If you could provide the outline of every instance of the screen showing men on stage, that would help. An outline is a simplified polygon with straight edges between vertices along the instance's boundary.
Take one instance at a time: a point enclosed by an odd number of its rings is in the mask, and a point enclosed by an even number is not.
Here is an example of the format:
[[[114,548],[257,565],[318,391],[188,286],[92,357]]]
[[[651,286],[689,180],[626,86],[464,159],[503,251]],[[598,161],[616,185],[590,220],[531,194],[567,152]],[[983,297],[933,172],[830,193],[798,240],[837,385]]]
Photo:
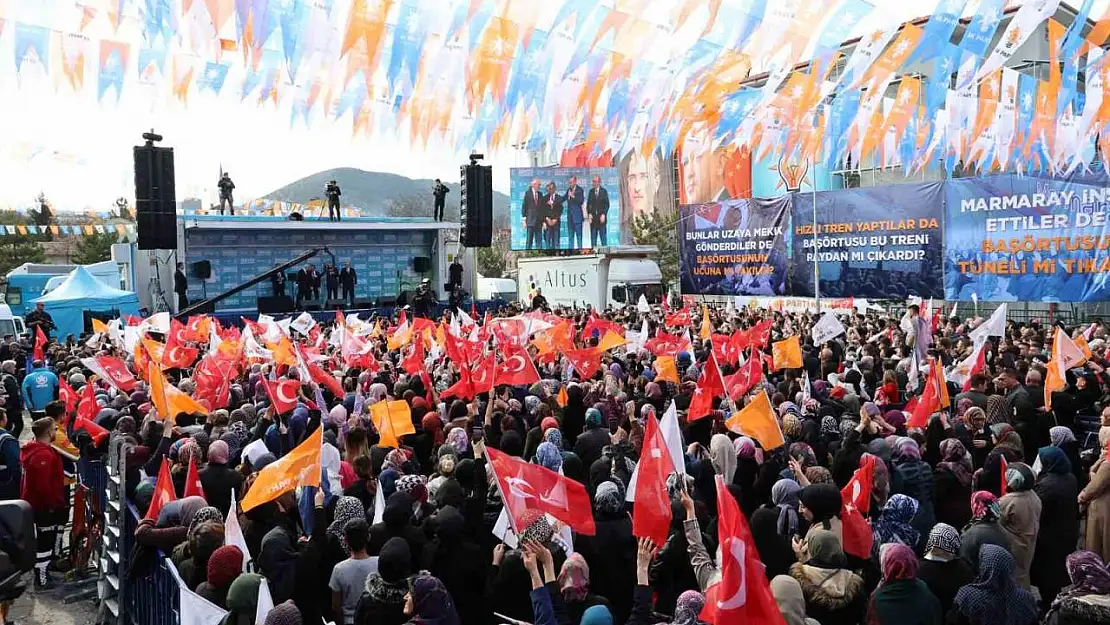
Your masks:
[[[511,246],[513,250],[555,250],[590,249],[620,244],[621,238],[621,198],[618,169],[614,168],[548,168],[515,168],[510,170],[511,200],[510,204]]]

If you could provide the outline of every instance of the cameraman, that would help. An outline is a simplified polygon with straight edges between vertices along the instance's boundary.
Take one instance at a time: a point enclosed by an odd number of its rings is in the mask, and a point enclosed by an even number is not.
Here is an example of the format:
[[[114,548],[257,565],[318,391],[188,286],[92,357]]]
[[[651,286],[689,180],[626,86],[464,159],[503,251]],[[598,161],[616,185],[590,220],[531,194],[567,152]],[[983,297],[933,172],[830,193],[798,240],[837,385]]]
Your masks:
[[[426,319],[429,315],[435,302],[435,295],[431,289],[430,280],[427,278],[423,278],[414,295],[412,304],[415,315]]]
[[[339,199],[341,195],[340,188],[335,180],[330,180],[325,187],[325,192],[327,200],[329,216],[329,221],[332,221],[333,214],[335,222],[341,221],[340,208],[340,204]]]
[[[230,215],[234,215],[233,196],[233,192],[235,185],[230,178],[228,173],[224,172],[218,182],[219,195],[220,201],[220,214],[224,215],[224,206],[226,201],[228,209]]]
[[[446,194],[450,192],[449,188],[442,183],[440,179],[436,179],[433,189],[434,203],[434,219],[437,221],[444,221],[444,216],[445,200]]]

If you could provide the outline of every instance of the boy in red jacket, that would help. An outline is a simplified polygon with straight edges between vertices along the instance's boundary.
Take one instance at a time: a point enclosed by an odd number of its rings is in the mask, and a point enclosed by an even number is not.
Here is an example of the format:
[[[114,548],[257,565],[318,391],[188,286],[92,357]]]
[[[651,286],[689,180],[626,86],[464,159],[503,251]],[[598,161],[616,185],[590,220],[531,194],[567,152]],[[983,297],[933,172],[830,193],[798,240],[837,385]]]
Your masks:
[[[65,489],[62,459],[52,445],[55,436],[56,424],[52,418],[46,417],[33,421],[32,428],[34,439],[23,447],[21,453],[21,463],[23,467],[23,478],[21,498],[28,502],[33,509],[36,529],[37,545],[34,584],[37,589],[50,588],[51,582],[47,569],[55,554],[56,536],[68,519],[68,503]]]

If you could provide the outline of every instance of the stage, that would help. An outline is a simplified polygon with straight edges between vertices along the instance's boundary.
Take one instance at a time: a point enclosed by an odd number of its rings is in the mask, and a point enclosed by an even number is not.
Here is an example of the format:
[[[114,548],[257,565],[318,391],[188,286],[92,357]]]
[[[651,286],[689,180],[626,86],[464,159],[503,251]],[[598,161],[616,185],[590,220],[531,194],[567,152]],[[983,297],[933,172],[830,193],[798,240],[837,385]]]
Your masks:
[[[177,219],[177,260],[184,263],[187,275],[193,263],[204,261],[211,263],[211,277],[205,281],[190,276],[188,294],[191,303],[216,296],[314,248],[327,246],[341,270],[349,261],[356,273],[355,302],[365,308],[385,299],[394,298],[404,290],[414,290],[424,276],[431,281],[439,300],[446,300],[447,294],[443,288],[448,268],[458,251],[460,225],[423,218],[350,218],[338,223],[316,218],[294,221],[277,217],[252,216],[188,215]],[[216,313],[252,313],[257,310],[257,298],[275,294],[271,281],[267,280],[216,303]],[[286,270],[285,295],[296,297],[296,272],[311,262],[321,274],[319,305],[324,308],[327,290],[323,267],[332,260],[328,253],[322,253],[300,265]],[[463,249],[464,289],[474,294],[474,251]],[[429,268],[424,274],[416,271],[414,258],[429,258]],[[172,284],[163,284],[167,294],[172,295]]]

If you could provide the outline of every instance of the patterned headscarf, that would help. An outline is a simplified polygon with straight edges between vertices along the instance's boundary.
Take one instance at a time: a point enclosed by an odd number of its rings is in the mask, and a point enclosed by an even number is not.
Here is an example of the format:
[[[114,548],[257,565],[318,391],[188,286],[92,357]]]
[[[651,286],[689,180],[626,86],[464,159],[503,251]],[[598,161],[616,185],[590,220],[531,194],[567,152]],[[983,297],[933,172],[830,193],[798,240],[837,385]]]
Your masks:
[[[587,428],[595,428],[602,427],[603,423],[603,418],[600,410],[596,408],[590,408],[586,410],[585,417],[585,423]]]
[[[1067,443],[1076,441],[1074,434],[1070,428],[1065,426],[1053,426],[1049,431],[1051,444],[1054,446],[1059,447]]]
[[[798,508],[800,501],[800,486],[796,481],[788,479],[780,479],[773,485],[771,493],[772,502],[778,509],[777,529],[780,536],[787,537],[792,537],[798,534]]]
[[[915,440],[908,437],[899,437],[894,444],[891,457],[893,462],[897,464],[904,462],[916,460],[921,460],[921,455],[920,448]]]
[[[1037,609],[1035,600],[1029,591],[1017,586],[1015,573],[1016,565],[1013,556],[1004,548],[991,544],[985,544],[980,547],[978,576],[975,582],[961,587],[955,596],[954,606],[973,623],[989,623],[993,625],[1021,625],[1037,622]]]
[[[803,433],[802,426],[800,419],[792,413],[786,413],[782,418],[782,430],[784,435],[793,440],[801,439]]]
[[[553,427],[543,430],[543,438],[544,442],[550,443],[559,449],[563,449],[563,439],[561,430],[556,427]]]
[[[836,418],[831,415],[826,415],[821,419],[820,428],[820,433],[827,437],[834,437],[839,436],[840,430]]]
[[[398,448],[388,452],[383,463],[382,468],[383,470],[392,469],[396,471],[400,474],[404,473],[403,465],[409,460],[409,456],[402,450]]]
[[[423,571],[412,579],[409,593],[412,598],[413,609],[412,620],[421,625],[459,625],[460,621],[450,594],[442,582],[437,578]]]
[[[957,438],[949,438],[942,441],[939,448],[942,459],[938,464],[938,468],[942,467],[950,472],[965,486],[970,486],[972,479],[972,462],[963,443]]]
[[[930,531],[926,545],[926,552],[936,549],[952,555],[958,555],[961,545],[961,538],[959,533],[953,526],[943,523],[937,523]]]
[[[564,562],[557,579],[564,600],[568,602],[582,602],[588,594],[590,578],[589,567],[584,558],[578,553],[572,553]]]
[[[529,508],[522,516],[520,523],[526,527],[522,533],[521,538],[525,541],[533,540],[542,544],[551,540],[555,533],[554,529],[547,520],[543,512]]]
[[[975,491],[971,497],[972,521],[997,521],[1001,516],[997,497],[992,493],[988,491]]]
[[[699,616],[704,606],[705,600],[705,596],[701,593],[695,590],[688,590],[679,595],[676,604],[672,625],[697,625],[700,621]]]
[[[888,583],[899,580],[911,580],[916,577],[917,567],[917,559],[912,548],[904,544],[885,544],[880,551],[880,565],[883,583]]]
[[[992,395],[988,397],[986,412],[987,425],[991,425],[1009,422],[1012,412],[1007,398],[1001,395]]]
[[[611,480],[607,480],[598,485],[593,498],[594,507],[600,512],[610,515],[616,515],[621,513],[624,509],[624,493],[623,488]]]
[[[805,475],[810,484],[834,484],[834,479],[831,473],[827,468],[818,465],[816,466],[810,466],[804,470]]]
[[[334,519],[327,529],[327,533],[337,540],[346,554],[350,555],[350,549],[346,540],[345,529],[348,522],[359,518],[366,519],[364,507],[358,498],[350,496],[341,496],[337,501],[334,513]]]
[[[446,444],[454,449],[460,456],[465,454],[469,450],[470,446],[469,438],[464,428],[456,428],[447,433]]]
[[[412,496],[413,500],[423,503],[427,500],[427,490],[426,486],[427,480],[425,476],[417,474],[415,475],[404,475],[399,478],[396,483],[396,492],[408,493]]]
[[[563,459],[561,451],[553,444],[545,441],[538,446],[535,457],[536,463],[552,471],[558,472],[561,468]]]
[[[789,456],[800,459],[803,467],[818,465],[815,453],[809,444],[802,442],[796,442],[789,445]]]
[[[875,522],[873,531],[874,537],[873,556],[881,553],[879,549],[883,544],[898,543],[916,547],[920,537],[920,532],[910,524],[918,510],[919,504],[916,499],[903,494],[894,494],[886,503],[879,517]]]
[[[1082,593],[1103,595],[1110,594],[1110,569],[1095,552],[1084,550],[1080,550],[1068,555],[1065,564],[1072,583],[1070,590],[1075,594]]]
[[[205,522],[213,522],[223,524],[225,519],[223,514],[217,508],[210,506],[206,506],[199,509],[193,516],[189,526],[188,533],[191,535],[195,529]]]

